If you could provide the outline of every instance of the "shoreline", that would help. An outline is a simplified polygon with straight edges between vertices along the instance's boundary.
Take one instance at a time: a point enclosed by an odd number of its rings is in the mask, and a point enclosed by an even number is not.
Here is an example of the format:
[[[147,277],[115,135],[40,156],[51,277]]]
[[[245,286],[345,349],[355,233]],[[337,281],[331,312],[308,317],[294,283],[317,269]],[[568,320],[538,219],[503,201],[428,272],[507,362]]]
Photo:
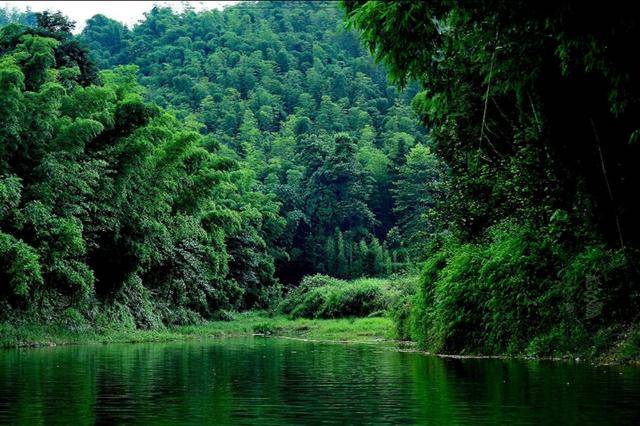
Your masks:
[[[381,341],[393,342],[393,324],[390,319],[381,317],[340,319],[291,319],[281,316],[270,317],[265,315],[253,313],[245,313],[230,321],[212,321],[194,325],[169,327],[161,329],[112,329],[96,330],[92,328],[71,329],[54,325],[22,325],[0,324],[0,348],[4,350],[74,345],[94,345],[116,343],[155,343],[210,338],[219,338],[258,335],[269,337],[279,337],[341,343],[377,343]]]
[[[169,327],[161,329],[146,330],[142,329],[119,329],[97,330],[90,328],[74,330],[54,325],[29,325],[19,326],[8,324],[0,324],[0,350],[31,349],[62,346],[121,344],[132,343],[158,343],[254,336],[295,340],[318,343],[385,345],[401,352],[415,353],[447,359],[472,360],[501,360],[546,361],[587,364],[600,366],[629,365],[640,367],[640,359],[622,360],[611,354],[605,355],[595,358],[582,358],[574,356],[552,357],[539,357],[523,355],[491,355],[471,354],[467,355],[435,353],[417,348],[415,342],[398,340],[393,337],[394,330],[392,320],[385,317],[330,319],[292,319],[282,316],[270,316],[258,313],[243,313],[229,321],[212,321],[194,325]]]

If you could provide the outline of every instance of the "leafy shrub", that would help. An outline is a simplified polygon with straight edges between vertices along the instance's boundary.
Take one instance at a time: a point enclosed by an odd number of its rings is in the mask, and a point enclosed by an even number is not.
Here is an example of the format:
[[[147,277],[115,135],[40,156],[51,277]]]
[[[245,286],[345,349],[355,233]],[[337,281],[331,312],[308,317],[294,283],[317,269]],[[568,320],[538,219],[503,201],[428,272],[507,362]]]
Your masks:
[[[411,340],[411,332],[412,326],[411,322],[412,302],[412,295],[406,295],[400,297],[392,303],[389,309],[390,314],[394,324],[395,330],[395,338],[402,340]]]
[[[126,307],[129,316],[131,317],[137,328],[148,329],[163,328],[162,315],[163,307],[155,305],[152,297],[149,291],[143,284],[139,277],[135,275],[131,275],[126,280],[122,290],[118,295],[118,303]],[[168,312],[164,312],[166,317]]]
[[[2,283],[2,287],[0,287],[0,297],[4,296],[11,298],[15,296],[21,297],[25,297],[43,282],[39,257],[35,250],[27,244],[8,235],[0,232],[0,283]]]
[[[528,225],[505,222],[490,228],[486,241],[473,244],[459,244],[452,240],[444,243],[429,255],[411,309],[411,336],[427,349],[440,352],[519,353],[542,355],[561,355],[571,353],[596,353],[612,342],[612,332],[607,328],[617,321],[629,321],[638,305],[628,258],[621,250],[609,250],[599,245],[590,245],[572,253],[567,244],[558,240],[557,230],[552,226],[545,230]],[[397,328],[406,330],[406,318],[399,315]]]
[[[544,329],[558,322],[557,312],[558,295],[554,288],[553,278],[558,259],[553,252],[549,241],[541,237],[532,227],[506,223],[491,229],[491,243],[483,248],[483,261],[478,278],[483,293],[487,298],[482,320],[482,328],[487,332],[479,346],[483,352],[521,352],[531,338],[536,326]]]
[[[318,295],[314,290],[321,287],[328,286],[341,282],[342,281],[322,274],[307,276],[303,278],[299,286],[289,291],[289,292],[279,305],[279,310],[288,314],[293,314],[293,310],[297,310],[297,316],[307,317],[314,316],[310,313],[317,309],[316,303],[313,303],[313,298]],[[310,312],[306,314],[300,310],[302,306],[308,306]]]
[[[319,318],[361,317],[379,313],[388,309],[400,298],[404,287],[408,285],[405,281],[398,279],[360,279],[352,281],[341,280],[322,275],[314,275],[303,279],[298,287],[289,292],[280,305],[279,310],[294,317]]]
[[[441,351],[458,351],[464,346],[480,340],[481,324],[486,296],[482,291],[477,275],[481,264],[481,251],[471,245],[461,245],[451,251],[450,257],[443,268],[433,275],[434,271],[429,269],[423,278],[421,290],[418,294],[416,304],[423,305],[420,310],[425,316],[415,321],[421,343],[434,350]],[[440,266],[437,262],[429,266],[434,267]]]
[[[83,317],[77,309],[70,307],[63,311],[59,323],[66,329],[72,331],[77,331],[86,330],[91,327],[90,323]]]
[[[635,314],[638,305],[637,294],[634,290],[635,282],[628,266],[628,260],[623,250],[610,250],[601,245],[587,247],[573,258],[564,271],[561,278],[563,283],[562,294],[567,303],[563,308],[567,314],[577,318],[583,323],[591,326],[602,325],[607,321],[616,320],[621,321]]]
[[[348,282],[342,285],[325,288],[318,292],[323,296],[322,304],[316,314],[317,317],[326,318],[353,317],[361,317],[386,308],[384,297],[384,289],[379,280],[358,280],[352,283]]]
[[[126,305],[117,302],[96,310],[96,314],[93,320],[96,330],[103,332],[110,330],[131,330],[136,328],[136,321],[130,310]]]
[[[619,358],[622,360],[636,360],[640,359],[640,330],[636,330],[631,333],[624,343],[621,346],[619,350]]]

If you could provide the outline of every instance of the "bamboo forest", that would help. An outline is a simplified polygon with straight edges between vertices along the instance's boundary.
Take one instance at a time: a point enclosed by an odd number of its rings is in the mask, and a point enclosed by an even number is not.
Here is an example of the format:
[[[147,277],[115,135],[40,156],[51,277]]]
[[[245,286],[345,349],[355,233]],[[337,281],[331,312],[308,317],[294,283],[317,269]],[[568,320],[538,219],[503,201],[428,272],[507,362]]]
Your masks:
[[[346,0],[339,1],[65,2],[6,1],[0,8],[0,424],[555,424],[640,424],[640,200],[640,75],[640,14],[631,2],[599,5],[578,1]]]

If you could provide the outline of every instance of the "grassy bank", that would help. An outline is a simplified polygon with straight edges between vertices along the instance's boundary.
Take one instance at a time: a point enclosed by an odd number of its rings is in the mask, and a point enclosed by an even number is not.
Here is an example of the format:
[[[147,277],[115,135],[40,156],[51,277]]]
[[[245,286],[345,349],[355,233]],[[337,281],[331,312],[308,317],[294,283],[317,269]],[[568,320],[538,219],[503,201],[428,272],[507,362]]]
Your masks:
[[[150,330],[130,329],[120,330],[116,329],[92,330],[70,329],[59,326],[24,325],[18,326],[6,324],[0,325],[0,347],[5,348],[84,344],[96,344],[138,342],[158,342],[193,339],[214,338],[258,334],[309,339],[313,340],[351,342],[371,342],[383,340],[390,340],[393,336],[393,325],[390,319],[378,317],[374,318],[335,319],[328,320],[292,319],[282,316],[270,316],[260,313],[242,313],[231,321],[214,321],[196,325]]]
[[[124,343],[160,342],[255,335],[259,334],[277,337],[297,338],[318,341],[350,343],[369,343],[396,342],[396,329],[391,319],[384,317],[329,319],[291,319],[283,315],[273,316],[258,312],[248,312],[237,315],[233,321],[212,321],[197,325],[173,327],[151,330],[132,329],[108,330],[73,330],[61,326],[45,325],[30,325],[18,326],[0,323],[0,349],[49,346]],[[640,333],[631,333],[624,341],[619,343],[607,353],[594,357],[584,359],[598,363],[640,363]],[[524,355],[465,355],[437,354],[438,356],[460,358],[532,358]],[[572,359],[576,357],[567,355],[559,357],[532,357],[542,359]]]

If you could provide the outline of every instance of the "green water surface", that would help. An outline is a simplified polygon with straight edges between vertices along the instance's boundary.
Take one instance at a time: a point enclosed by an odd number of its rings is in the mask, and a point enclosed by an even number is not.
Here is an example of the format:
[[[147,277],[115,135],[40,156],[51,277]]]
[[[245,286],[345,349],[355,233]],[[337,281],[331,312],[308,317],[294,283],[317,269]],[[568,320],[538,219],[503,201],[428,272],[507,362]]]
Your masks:
[[[604,367],[562,362],[443,359],[416,353],[399,352],[388,347],[362,344],[328,344],[269,338],[254,337],[171,343],[77,346],[0,351],[0,424],[259,424],[435,424],[440,425],[523,424],[640,424],[640,369],[633,367]]]

